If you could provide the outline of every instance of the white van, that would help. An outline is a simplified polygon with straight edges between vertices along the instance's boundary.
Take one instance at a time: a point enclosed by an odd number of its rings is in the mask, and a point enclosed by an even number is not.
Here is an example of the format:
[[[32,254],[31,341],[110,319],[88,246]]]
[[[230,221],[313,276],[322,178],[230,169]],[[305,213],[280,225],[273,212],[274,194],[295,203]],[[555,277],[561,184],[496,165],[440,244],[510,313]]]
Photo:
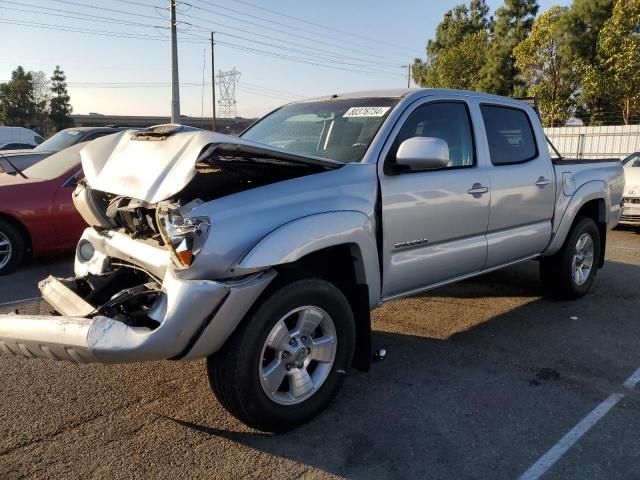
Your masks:
[[[33,148],[43,142],[45,140],[37,133],[30,129],[22,127],[16,127],[0,126],[0,150],[8,150],[29,149]]]

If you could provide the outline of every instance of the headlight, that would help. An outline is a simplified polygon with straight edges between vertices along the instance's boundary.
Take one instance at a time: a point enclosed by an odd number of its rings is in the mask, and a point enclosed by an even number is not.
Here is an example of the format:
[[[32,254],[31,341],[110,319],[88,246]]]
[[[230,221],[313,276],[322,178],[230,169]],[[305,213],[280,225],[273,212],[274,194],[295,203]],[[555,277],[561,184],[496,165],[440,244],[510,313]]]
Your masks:
[[[162,237],[170,251],[175,265],[179,268],[188,268],[200,251],[206,239],[210,225],[209,219],[205,217],[184,217],[177,210],[158,209],[158,222]]]

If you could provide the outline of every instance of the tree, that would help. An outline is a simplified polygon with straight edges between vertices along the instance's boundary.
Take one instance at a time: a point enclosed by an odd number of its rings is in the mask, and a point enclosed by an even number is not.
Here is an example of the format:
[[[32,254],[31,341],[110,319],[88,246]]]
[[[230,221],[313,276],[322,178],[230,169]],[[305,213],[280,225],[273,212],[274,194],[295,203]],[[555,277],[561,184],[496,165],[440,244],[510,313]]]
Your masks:
[[[482,78],[479,86],[482,91],[503,95],[523,95],[526,90],[516,67],[513,52],[514,48],[528,36],[539,8],[537,0],[505,0],[505,5],[497,9],[490,48],[487,55],[487,60],[481,74]]]
[[[604,24],[610,17],[613,10],[614,0],[575,0],[561,22],[564,35],[559,45],[560,55],[570,60],[571,64],[580,67],[587,83],[602,82],[602,71],[600,53],[598,45],[599,34]],[[607,95],[593,95],[594,89],[582,89],[577,98],[576,116],[581,119],[584,123],[593,125],[602,123],[608,114],[614,111],[620,111],[619,107],[612,102]]]
[[[10,81],[0,85],[0,122],[6,125],[17,126],[30,126],[34,119],[36,108],[33,96],[33,80],[31,74],[26,72],[20,65],[12,72]]]
[[[50,81],[44,71],[30,71],[33,82],[33,96],[35,107],[34,122],[39,127],[38,130],[42,133],[49,129],[49,103],[51,96]]]
[[[59,66],[57,66],[50,81],[52,82],[51,91],[53,95],[50,101],[50,112],[49,117],[58,130],[66,128],[72,124],[72,120],[70,116],[72,109],[70,102],[70,97],[67,91],[66,76]]]
[[[563,39],[564,16],[568,13],[568,9],[557,6],[553,6],[536,19],[528,37],[515,47],[513,52],[515,59],[515,67],[521,72],[522,78],[528,86],[528,94],[537,97],[542,115],[542,119],[545,126],[555,126],[562,125],[567,121],[574,109],[578,75],[576,69],[568,58],[562,57],[560,45]]]
[[[487,31],[479,31],[467,35],[458,43],[441,51],[429,67],[424,77],[424,83],[431,87],[476,90],[480,79],[480,71],[486,60],[486,55],[489,45]]]
[[[632,113],[640,111],[640,0],[616,0],[612,15],[604,24],[600,33],[599,44],[599,54],[603,68],[604,78],[596,90],[606,88],[609,97],[622,108],[623,120],[626,125],[630,124]]]
[[[412,70],[414,81],[421,86],[474,89],[477,82],[476,73],[464,65],[457,65],[454,59],[455,54],[463,55],[461,62],[468,60],[475,66],[484,61],[481,57],[482,49],[473,53],[470,43],[473,39],[482,42],[480,47],[484,46],[487,40],[487,34],[492,24],[492,19],[488,17],[489,9],[486,4],[485,0],[473,0],[468,4],[461,4],[446,12],[443,19],[437,27],[435,38],[427,42],[426,51],[426,60],[415,59]],[[447,69],[453,67],[458,74],[449,74]]]

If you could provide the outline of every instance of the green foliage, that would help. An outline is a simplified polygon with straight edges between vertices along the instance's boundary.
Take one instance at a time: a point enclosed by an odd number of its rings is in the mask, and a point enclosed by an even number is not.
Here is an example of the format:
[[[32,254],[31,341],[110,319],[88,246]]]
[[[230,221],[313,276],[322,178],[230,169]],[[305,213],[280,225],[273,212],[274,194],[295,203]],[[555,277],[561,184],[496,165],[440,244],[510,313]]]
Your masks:
[[[602,73],[600,82],[595,82],[602,84],[597,90],[606,89],[607,96],[617,103],[622,109],[624,123],[629,124],[633,113],[640,111],[640,0],[616,0],[612,15],[604,24],[600,33],[599,44],[599,56],[602,67]]]
[[[50,101],[50,110],[49,117],[58,130],[66,128],[72,124],[72,120],[70,116],[72,109],[70,102],[70,97],[67,91],[66,76],[59,66],[57,66],[51,78],[51,91],[53,95]]]
[[[505,0],[505,6],[497,8],[492,40],[487,56],[487,60],[481,73],[482,79],[479,85],[480,89],[487,92],[502,95],[510,95],[521,96],[527,91],[515,65],[515,60],[513,52],[516,46],[528,36],[539,8],[537,0]]]
[[[0,123],[12,126],[31,126],[33,120],[36,113],[36,104],[33,95],[33,79],[31,73],[26,73],[22,66],[18,66],[16,70],[12,72],[10,81],[0,85]]]
[[[563,125],[569,118],[575,107],[574,94],[577,87],[578,73],[570,58],[563,56],[561,47],[563,36],[564,17],[567,13],[568,9],[557,6],[553,6],[537,18],[528,37],[517,45],[513,51],[515,58],[515,66],[521,72],[522,78],[528,86],[528,95],[537,97],[542,115],[543,125],[548,126],[554,126]]]
[[[475,89],[479,80],[478,73],[485,60],[486,47],[488,43],[488,33],[492,26],[492,19],[488,17],[489,9],[484,0],[473,0],[468,4],[460,4],[447,12],[443,20],[437,27],[435,38],[427,43],[427,58],[424,62],[420,59],[415,60],[412,69],[412,75],[415,82],[422,86],[433,87]],[[478,42],[474,51],[473,41]]]
[[[420,86],[477,90],[508,96],[536,95],[546,125],[562,125],[573,115],[590,125],[623,121],[627,123],[640,120],[640,0],[573,0],[570,7],[552,7],[536,19],[539,7],[537,0],[504,0],[504,5],[496,10],[494,21],[484,0],[474,0],[469,3],[458,5],[447,12],[436,30],[435,38],[426,44],[426,60],[416,59],[413,65],[413,78]]]
[[[487,31],[480,31],[468,34],[459,42],[449,48],[442,50],[431,64],[429,68],[424,71],[424,78],[422,83],[437,88],[449,88],[471,90],[476,90],[480,78],[480,71],[486,60],[486,55],[489,44]]]
[[[614,0],[575,0],[563,19],[561,27],[564,33],[560,47],[560,52],[563,57],[571,59],[571,64],[579,66],[582,70],[586,83],[592,82],[602,74],[598,44],[599,34],[604,24],[611,15],[613,10]],[[621,109],[606,95],[593,95],[594,89],[583,89],[578,91],[577,98],[577,106],[575,115],[587,124],[595,125],[603,123],[612,113]]]

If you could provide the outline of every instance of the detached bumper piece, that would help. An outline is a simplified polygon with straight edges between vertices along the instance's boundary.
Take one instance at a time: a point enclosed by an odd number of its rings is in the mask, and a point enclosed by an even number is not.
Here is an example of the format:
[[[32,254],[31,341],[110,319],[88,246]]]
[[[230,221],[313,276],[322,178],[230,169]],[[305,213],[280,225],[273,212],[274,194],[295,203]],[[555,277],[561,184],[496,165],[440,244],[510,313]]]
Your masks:
[[[209,356],[220,348],[257,298],[276,275],[275,271],[266,271],[238,280],[223,282],[203,280],[181,280],[168,270],[161,285],[146,284],[127,287],[115,294],[108,290],[110,284],[121,285],[121,278],[117,282],[108,278],[80,279],[58,279],[50,277],[39,284],[44,298],[61,316],[0,315],[0,350],[10,354],[84,363],[118,363],[175,359],[193,359]],[[107,290],[109,300],[96,302],[101,290]],[[92,290],[88,284],[97,284],[102,288]],[[135,301],[136,311],[129,307]]]

